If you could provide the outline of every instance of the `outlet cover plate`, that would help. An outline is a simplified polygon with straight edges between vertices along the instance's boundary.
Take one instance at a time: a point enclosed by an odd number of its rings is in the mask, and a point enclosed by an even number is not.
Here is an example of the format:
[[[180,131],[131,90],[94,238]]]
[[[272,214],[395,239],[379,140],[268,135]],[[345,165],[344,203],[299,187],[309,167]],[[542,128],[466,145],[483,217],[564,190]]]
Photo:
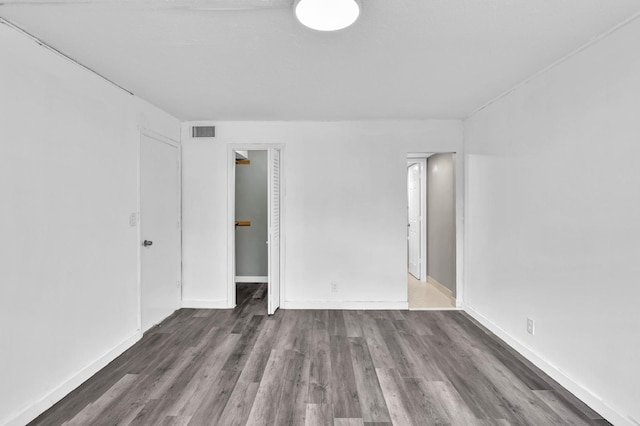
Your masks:
[[[535,321],[531,318],[527,318],[527,332],[532,335],[535,335]]]

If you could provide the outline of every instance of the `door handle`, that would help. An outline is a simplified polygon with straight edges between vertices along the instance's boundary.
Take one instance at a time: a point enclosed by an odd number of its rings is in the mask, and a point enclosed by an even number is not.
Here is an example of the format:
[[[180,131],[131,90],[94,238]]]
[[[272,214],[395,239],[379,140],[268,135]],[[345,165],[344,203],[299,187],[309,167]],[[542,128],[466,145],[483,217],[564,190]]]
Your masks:
[[[152,241],[148,240],[144,240],[143,245],[145,247],[151,246],[153,243]]]

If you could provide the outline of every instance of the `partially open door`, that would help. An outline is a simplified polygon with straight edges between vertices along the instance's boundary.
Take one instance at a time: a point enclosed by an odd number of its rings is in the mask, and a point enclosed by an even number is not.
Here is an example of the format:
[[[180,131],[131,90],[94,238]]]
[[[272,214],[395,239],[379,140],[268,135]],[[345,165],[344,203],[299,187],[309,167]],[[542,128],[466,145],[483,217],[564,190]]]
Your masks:
[[[280,200],[280,150],[276,148],[270,148],[268,152],[269,179],[268,192],[268,201],[269,205],[268,212],[268,314],[273,315],[280,305]]]
[[[420,163],[414,163],[409,165],[408,170],[408,272],[419,280],[423,278],[421,269],[422,263],[421,242],[421,225],[423,212],[421,210],[421,179],[422,167]]]

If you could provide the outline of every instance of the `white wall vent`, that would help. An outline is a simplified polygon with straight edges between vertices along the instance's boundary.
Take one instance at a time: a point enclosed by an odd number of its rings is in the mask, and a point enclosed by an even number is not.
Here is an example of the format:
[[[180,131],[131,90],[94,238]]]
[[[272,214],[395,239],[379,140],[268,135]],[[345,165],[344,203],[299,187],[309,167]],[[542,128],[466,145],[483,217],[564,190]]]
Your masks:
[[[215,137],[215,126],[193,126],[192,129],[192,137],[195,138],[211,138]]]

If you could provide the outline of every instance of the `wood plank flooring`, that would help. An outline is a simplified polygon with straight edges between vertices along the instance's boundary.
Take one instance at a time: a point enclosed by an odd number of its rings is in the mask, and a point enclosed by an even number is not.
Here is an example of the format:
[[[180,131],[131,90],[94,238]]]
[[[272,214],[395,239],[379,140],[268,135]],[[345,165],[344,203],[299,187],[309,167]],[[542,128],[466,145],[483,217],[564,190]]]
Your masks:
[[[265,285],[240,284],[237,295],[238,307],[233,310],[204,310],[182,309],[145,334],[142,340],[34,421],[30,425],[158,425],[169,426],[232,425],[479,425],[605,425],[609,423],[463,313],[455,311],[279,311],[272,317],[266,316]]]

